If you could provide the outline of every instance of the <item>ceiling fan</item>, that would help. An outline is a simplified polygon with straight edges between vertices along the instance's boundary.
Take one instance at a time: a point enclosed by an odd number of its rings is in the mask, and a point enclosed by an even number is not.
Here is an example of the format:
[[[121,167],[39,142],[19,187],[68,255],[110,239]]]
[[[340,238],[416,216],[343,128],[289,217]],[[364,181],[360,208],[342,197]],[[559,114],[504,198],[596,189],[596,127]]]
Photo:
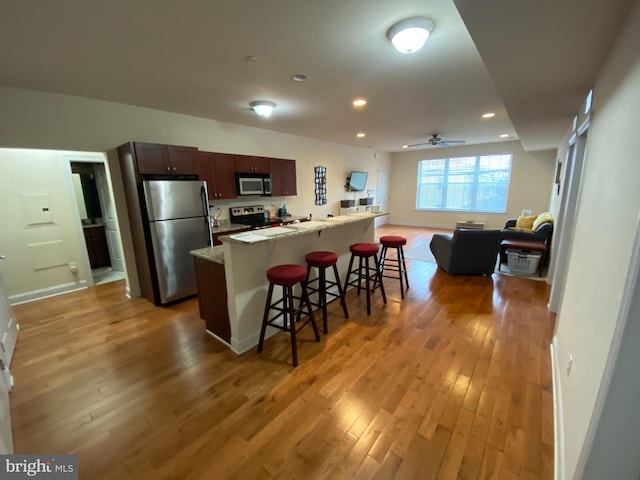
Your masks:
[[[458,140],[442,139],[438,133],[434,133],[428,140],[427,142],[410,145],[407,146],[410,147],[433,146],[444,147],[448,147],[454,144],[462,144],[466,143],[465,140]]]

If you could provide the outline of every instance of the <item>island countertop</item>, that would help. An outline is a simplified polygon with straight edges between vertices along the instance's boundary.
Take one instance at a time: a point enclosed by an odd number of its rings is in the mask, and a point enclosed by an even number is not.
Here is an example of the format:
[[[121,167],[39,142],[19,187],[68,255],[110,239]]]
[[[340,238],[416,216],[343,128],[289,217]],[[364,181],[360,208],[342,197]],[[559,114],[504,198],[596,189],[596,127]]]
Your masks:
[[[354,243],[374,241],[375,219],[389,214],[389,212],[363,213],[334,217],[220,236],[223,245],[195,250],[191,252],[195,262],[199,293],[200,313],[207,326],[207,331],[230,347],[235,353],[240,354],[257,345],[268,285],[266,272],[270,267],[281,264],[305,264],[305,254],[318,250],[330,250],[338,255],[338,269],[341,276],[346,274],[350,257],[349,246]],[[207,306],[207,299],[213,296],[212,292],[218,292],[220,297]],[[268,328],[267,337],[276,334],[277,330]]]
[[[354,214],[338,216],[296,223],[292,223],[280,226],[228,235],[222,235],[218,238],[223,242],[246,243],[254,243],[303,235],[313,232],[320,232],[325,230],[339,227],[343,225],[362,221],[367,219],[371,221],[375,218],[391,214],[388,212],[380,212],[374,213],[362,212]]]

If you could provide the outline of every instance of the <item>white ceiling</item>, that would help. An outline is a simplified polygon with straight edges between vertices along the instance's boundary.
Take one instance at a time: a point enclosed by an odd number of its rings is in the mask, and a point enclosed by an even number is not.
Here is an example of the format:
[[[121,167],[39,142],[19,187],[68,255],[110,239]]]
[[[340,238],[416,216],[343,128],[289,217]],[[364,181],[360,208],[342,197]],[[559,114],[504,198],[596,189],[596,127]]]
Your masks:
[[[400,151],[403,144],[421,143],[436,131],[444,138],[465,140],[470,144],[498,141],[503,132],[520,139],[526,149],[555,148],[576,113],[618,31],[632,0],[564,0],[560,2],[525,0],[441,0],[269,0],[184,0],[180,2],[165,0],[57,0],[0,0],[0,81],[2,85],[62,93],[146,107],[294,134],[343,144],[366,146],[385,151]],[[423,49],[409,56],[397,53],[386,38],[386,30],[395,22],[411,16],[429,16],[437,26]],[[258,118],[248,107],[251,100],[273,100],[277,106],[271,119]],[[365,109],[356,112],[350,102],[359,95],[370,101]],[[290,76],[301,72],[310,75],[308,82],[294,82]],[[481,113],[495,111],[495,119],[482,120]],[[364,139],[355,138],[358,131],[367,132]],[[257,56],[258,62],[246,61],[247,56]]]

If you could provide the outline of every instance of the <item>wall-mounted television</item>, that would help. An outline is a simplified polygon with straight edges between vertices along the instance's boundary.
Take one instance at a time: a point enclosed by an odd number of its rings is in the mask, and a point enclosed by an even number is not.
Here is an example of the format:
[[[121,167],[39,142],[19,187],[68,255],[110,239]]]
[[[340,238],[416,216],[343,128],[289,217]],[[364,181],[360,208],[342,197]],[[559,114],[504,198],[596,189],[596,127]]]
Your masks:
[[[368,175],[368,172],[358,171],[352,171],[349,177],[347,187],[347,191],[364,191],[365,189],[367,179]]]

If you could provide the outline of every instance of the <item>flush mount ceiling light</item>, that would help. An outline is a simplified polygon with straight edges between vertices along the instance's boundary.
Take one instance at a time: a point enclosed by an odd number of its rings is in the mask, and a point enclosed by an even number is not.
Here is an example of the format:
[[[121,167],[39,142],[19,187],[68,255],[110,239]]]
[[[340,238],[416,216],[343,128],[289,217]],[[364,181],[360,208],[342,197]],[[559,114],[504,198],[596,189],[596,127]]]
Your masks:
[[[483,118],[487,119],[495,117],[496,114],[493,112],[487,112],[483,114],[482,117]]]
[[[387,32],[387,36],[397,50],[401,53],[412,53],[422,48],[434,27],[433,21],[425,17],[413,17],[401,21],[393,25]]]
[[[272,114],[273,108],[277,105],[273,102],[269,101],[254,101],[250,103],[251,110],[252,108],[257,115],[264,117],[268,117]]]

